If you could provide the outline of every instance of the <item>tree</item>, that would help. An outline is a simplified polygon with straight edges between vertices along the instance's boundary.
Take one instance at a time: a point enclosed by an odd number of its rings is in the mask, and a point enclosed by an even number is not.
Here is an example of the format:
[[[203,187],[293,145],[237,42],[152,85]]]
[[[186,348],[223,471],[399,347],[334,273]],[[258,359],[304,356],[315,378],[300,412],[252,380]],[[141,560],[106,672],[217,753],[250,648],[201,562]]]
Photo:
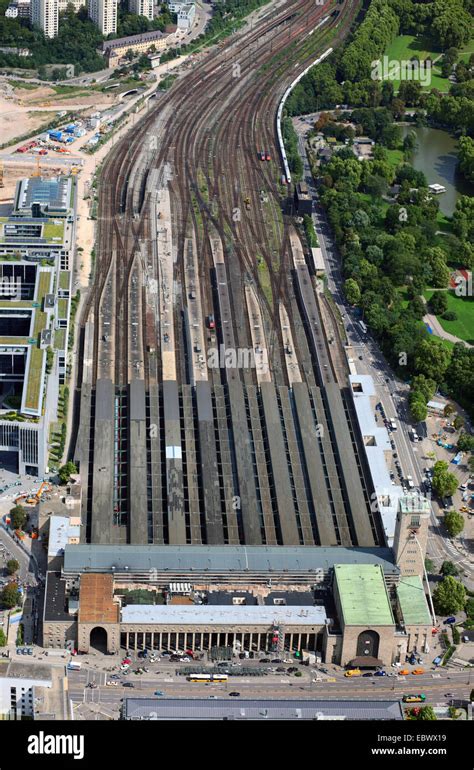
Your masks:
[[[16,583],[8,583],[0,594],[0,600],[4,606],[10,609],[14,607],[19,603],[20,599],[20,594]]]
[[[455,408],[451,403],[450,405],[449,403],[445,405],[443,412],[444,417],[448,418],[455,412]]]
[[[474,182],[474,142],[471,138],[466,136],[467,137],[461,137],[459,141],[459,151],[458,155],[459,161],[459,168],[468,181]],[[456,71],[456,75],[458,76],[458,71]]]
[[[464,527],[464,519],[461,513],[453,510],[445,514],[444,518],[444,522],[450,536],[455,537],[463,531]]]
[[[454,419],[453,421],[453,425],[456,430],[458,430],[464,426],[464,421],[463,417],[458,414]]]
[[[415,367],[418,373],[422,373],[429,378],[438,382],[442,380],[450,362],[450,352],[441,342],[431,338],[421,340],[417,346],[415,354]]]
[[[427,415],[427,407],[423,400],[416,399],[412,398],[414,399],[410,399],[410,410],[412,417],[415,422],[420,422],[426,419]]]
[[[360,288],[357,282],[354,279],[350,278],[344,282],[344,292],[348,302],[352,305],[356,305],[360,302],[361,294]]]
[[[409,308],[411,312],[416,319],[421,320],[424,316],[426,312],[426,308],[425,304],[423,300],[420,296],[414,296],[414,297],[409,304]]]
[[[5,647],[7,644],[7,638],[2,628],[0,628],[0,647]]]
[[[465,607],[465,611],[468,618],[470,619],[474,618],[474,598],[470,597],[467,601]]]
[[[432,574],[435,572],[435,565],[433,561],[433,560],[426,556],[424,561],[426,572]]]
[[[441,315],[447,310],[448,304],[448,300],[445,292],[434,292],[434,293],[429,301],[429,307],[431,311],[434,315]]]
[[[463,584],[451,576],[446,576],[436,588],[433,594],[433,599],[435,610],[438,615],[449,615],[455,612],[463,610],[465,603],[466,592]]]
[[[75,465],[72,461],[69,461],[59,469],[58,474],[61,484],[66,484],[69,480],[71,475],[77,473],[77,469]]]
[[[432,379],[428,378],[423,375],[418,375],[413,378],[411,385],[411,389],[413,393],[419,393],[426,403],[432,399],[436,391],[436,382]]]
[[[459,436],[457,444],[457,448],[461,451],[470,452],[474,451],[474,437],[462,431]]]
[[[470,456],[467,463],[470,473],[474,473],[474,456]]]
[[[7,563],[6,568],[7,566],[7,571],[9,575],[13,575],[14,573],[18,571],[19,567],[20,566],[18,561],[14,559],[10,559]]]
[[[27,518],[27,514],[25,510],[21,505],[17,505],[10,510],[10,526],[14,529],[22,529],[25,523]]]
[[[459,574],[458,570],[453,562],[449,561],[444,561],[441,567],[440,572],[443,576],[451,576],[455,577]]]
[[[439,461],[435,463],[433,470],[433,477],[432,484],[435,491],[440,497],[447,497],[452,495],[456,491],[458,484],[457,477],[448,470],[449,467],[447,462]]]

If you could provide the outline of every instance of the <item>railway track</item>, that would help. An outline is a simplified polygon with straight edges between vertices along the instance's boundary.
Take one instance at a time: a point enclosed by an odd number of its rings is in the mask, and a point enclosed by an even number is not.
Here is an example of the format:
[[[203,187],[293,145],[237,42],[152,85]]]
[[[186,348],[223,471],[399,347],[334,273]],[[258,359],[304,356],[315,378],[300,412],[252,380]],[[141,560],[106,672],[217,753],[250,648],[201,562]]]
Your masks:
[[[276,54],[319,20],[334,5],[318,6],[305,2],[298,2],[249,36],[239,35],[226,50],[211,54],[199,71],[188,74],[158,106],[161,111],[170,103],[177,106],[164,127],[165,134],[173,137],[174,174],[176,181],[175,208],[179,210],[181,220],[178,224],[178,253],[181,252],[190,217],[196,230],[196,212],[191,216],[192,205],[190,190],[198,187],[197,170],[204,167],[209,190],[211,184],[207,161],[213,150],[208,143],[213,131],[205,130],[215,110],[215,101],[225,97],[229,84],[222,71],[231,58],[250,58],[252,47],[259,46],[259,65],[264,68]],[[127,323],[127,311],[124,299],[134,254],[139,240],[150,238],[147,223],[147,203],[143,205],[138,224],[131,211],[133,191],[129,186],[129,180],[154,122],[153,113],[145,119],[131,142],[125,137],[106,162],[102,175],[99,202],[100,214],[98,240],[105,248],[99,248],[94,286],[84,308],[83,321],[88,319],[93,309],[96,313],[104,289],[113,251],[117,252],[116,336],[121,339],[116,357],[116,384],[124,383],[127,357],[126,335],[120,335],[120,327]],[[225,138],[229,148],[243,142],[244,172],[252,182],[252,204],[256,209],[258,202],[256,190],[270,187],[273,201],[279,206],[277,181],[255,168],[257,126],[251,116],[256,115],[260,101],[263,114],[270,115],[280,95],[268,93],[262,100],[266,84],[261,82],[256,87],[251,82],[248,94],[243,92],[239,106],[242,116],[236,121],[236,108],[220,118],[214,138],[214,148]],[[285,267],[288,242],[282,241],[278,258],[280,268],[276,276],[271,256],[266,249],[267,235],[265,227],[260,220],[245,222],[238,230],[232,218],[233,211],[220,206],[218,218],[214,223],[224,241],[230,231],[243,269],[251,274],[259,286],[258,271],[251,256],[257,242],[269,272],[274,303],[284,296]],[[213,199],[229,199],[231,191],[218,184],[222,174],[222,151],[214,168]],[[274,126],[262,120],[263,141],[271,148],[273,157],[277,157]],[[205,86],[217,76],[218,80],[213,96],[203,110],[203,94],[197,85]],[[169,145],[164,144],[156,154],[152,164],[157,169],[170,155]],[[267,296],[263,295],[262,300],[271,323],[276,321],[279,308],[271,305]],[[180,109],[187,109],[188,120],[182,120],[178,133],[172,126]],[[94,346],[95,372],[100,354],[100,340],[96,338]],[[281,63],[277,72],[269,70],[268,84],[280,75]],[[233,160],[229,166],[228,178],[234,173],[240,176]],[[296,62],[302,69],[312,55]],[[270,45],[261,46],[264,36],[271,38]],[[298,44],[291,60],[300,56]],[[191,120],[197,107],[198,119]],[[199,248],[206,250],[204,239]],[[286,79],[294,75],[294,66]],[[294,26],[287,32],[288,23]],[[253,130],[248,132],[249,122]]]
[[[114,429],[119,456],[112,460],[103,447],[103,471],[111,463],[124,468],[123,452],[130,452],[129,427],[131,418],[131,383],[138,399],[143,388],[143,412],[153,409],[161,429],[154,452],[161,462],[154,471],[139,468],[141,484],[136,480],[137,500],[126,500],[126,486],[114,491],[114,524],[135,525],[135,535],[110,532],[115,542],[205,542],[206,535],[212,542],[314,544],[319,536],[308,473],[298,466],[310,448],[294,419],[295,408],[312,421],[323,408],[317,395],[300,391],[296,406],[288,393],[289,375],[282,356],[285,344],[280,316],[281,303],[294,340],[305,329],[304,314],[295,299],[289,230],[281,211],[281,172],[275,120],[279,100],[297,74],[329,47],[335,47],[347,32],[359,7],[357,0],[316,5],[313,0],[293,0],[283,11],[265,16],[257,29],[241,31],[173,85],[137,126],[135,134],[123,137],[104,164],[99,190],[99,239],[94,285],[83,311],[82,324],[94,320],[93,386],[99,384],[105,350],[113,347],[113,394],[100,382],[101,393],[114,400],[119,427]],[[217,312],[224,296],[229,318],[227,338],[240,348],[252,349],[256,338],[243,287],[250,283],[257,294],[263,325],[272,381],[258,382],[254,370],[236,367],[230,373],[223,366],[211,369],[203,390],[190,394],[189,354],[182,317],[187,301],[184,276],[184,243],[195,236],[200,267],[196,290],[200,292],[203,316]],[[167,185],[171,207],[173,279],[169,288],[173,311],[177,381],[163,377],[162,334],[147,302],[148,281],[159,283],[156,194]],[[346,520],[348,504],[339,493],[335,503],[321,503],[324,539],[330,544],[358,542],[355,528]],[[329,373],[314,361],[300,369],[302,385],[314,389],[315,380],[324,388]],[[234,453],[225,461],[227,477],[215,481],[204,450],[215,445],[222,473],[221,452]],[[217,236],[223,245],[224,263],[219,270],[221,290],[213,284],[214,266],[210,241]],[[113,346],[102,339],[99,319],[106,305],[115,317]],[[150,507],[147,474],[157,476],[163,508]],[[287,479],[268,469],[270,454],[279,465],[288,458]],[[96,498],[102,507],[96,518],[107,522],[106,494],[100,491]],[[340,472],[329,481],[320,476],[318,484],[344,484]],[[222,514],[212,496],[212,485],[220,487]],[[282,425],[273,447],[267,426]],[[244,501],[241,509],[233,510],[229,499],[235,494]],[[371,545],[371,537],[362,528],[359,543]],[[271,163],[258,160],[258,151],[270,152]],[[106,488],[95,472],[97,488]],[[137,281],[147,283],[138,294]],[[144,439],[135,425],[138,443]],[[166,394],[159,384],[166,378]],[[276,487],[282,502],[275,503]],[[248,456],[247,434],[253,461]],[[287,493],[290,513],[285,514]],[[112,268],[115,281],[107,280]],[[216,342],[206,334],[206,344]]]

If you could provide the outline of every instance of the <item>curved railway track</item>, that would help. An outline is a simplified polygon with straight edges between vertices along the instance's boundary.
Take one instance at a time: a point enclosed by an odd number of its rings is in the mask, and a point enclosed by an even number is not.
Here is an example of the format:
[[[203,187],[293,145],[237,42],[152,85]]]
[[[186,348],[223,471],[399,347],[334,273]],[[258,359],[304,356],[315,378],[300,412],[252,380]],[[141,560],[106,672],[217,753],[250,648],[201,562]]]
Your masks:
[[[302,0],[292,3],[289,8],[263,21],[254,32],[237,34],[223,49],[211,52],[200,67],[189,73],[167,93],[139,125],[133,138],[125,137],[106,159],[99,189],[99,215],[98,248],[94,285],[84,307],[82,323],[98,312],[113,254],[117,256],[116,279],[116,343],[115,374],[117,385],[127,384],[127,335],[122,333],[128,322],[126,295],[132,262],[140,240],[150,238],[147,200],[143,202],[138,219],[133,216],[133,195],[137,188],[146,182],[145,172],[134,179],[134,188],[129,183],[142,155],[146,138],[153,129],[157,115],[170,111],[159,133],[169,141],[164,141],[154,155],[150,167],[159,169],[165,161],[172,161],[175,181],[172,185],[174,210],[180,213],[176,223],[178,255],[182,253],[186,230],[193,222],[198,238],[199,253],[209,256],[207,219],[217,229],[225,245],[231,237],[243,274],[251,275],[257,287],[260,283],[255,257],[258,252],[265,261],[271,288],[271,300],[261,292],[260,297],[268,322],[278,331],[278,301],[284,297],[287,266],[288,242],[286,236],[281,239],[276,257],[269,250],[267,225],[259,215],[248,217],[245,210],[238,227],[232,218],[237,201],[235,187],[239,190],[248,179],[252,213],[259,212],[259,189],[267,190],[273,217],[279,204],[278,182],[271,170],[259,166],[256,153],[258,145],[269,149],[274,159],[278,158],[274,118],[279,98],[297,70],[302,70],[315,55],[314,48],[335,24],[342,24],[339,36],[343,36],[358,6],[350,2],[345,4],[338,19],[332,19],[313,35],[311,51],[307,50],[307,31],[337,6],[332,1],[323,6]],[[258,53],[258,69],[248,72],[239,97],[230,108],[216,109],[216,103],[226,104],[230,87],[235,86],[232,64],[248,61]],[[210,201],[219,201],[218,213],[212,212],[198,192],[200,174],[206,181]],[[202,231],[206,238],[199,239],[196,214],[193,210],[192,194],[198,202],[203,223]],[[94,378],[100,353],[100,342],[97,325],[94,346]],[[280,54],[278,67],[270,68],[270,62]],[[281,223],[277,222],[276,227],[281,233]],[[226,169],[224,165],[226,155],[229,159]],[[240,207],[245,208],[240,194]]]

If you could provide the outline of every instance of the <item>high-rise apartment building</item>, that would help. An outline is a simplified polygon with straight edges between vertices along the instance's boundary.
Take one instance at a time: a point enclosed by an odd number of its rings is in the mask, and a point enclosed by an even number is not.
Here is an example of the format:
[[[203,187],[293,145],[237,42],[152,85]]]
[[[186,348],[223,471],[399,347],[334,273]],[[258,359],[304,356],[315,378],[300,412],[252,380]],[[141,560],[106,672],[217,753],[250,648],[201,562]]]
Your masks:
[[[59,18],[59,0],[32,0],[31,5],[31,21],[33,25],[41,29],[46,37],[53,38],[58,34]]]
[[[135,14],[144,16],[150,20],[153,20],[154,14],[154,4],[153,0],[129,0],[129,11]]]
[[[97,26],[103,35],[115,34],[117,30],[117,0],[89,0],[88,5],[88,13],[89,17]]]

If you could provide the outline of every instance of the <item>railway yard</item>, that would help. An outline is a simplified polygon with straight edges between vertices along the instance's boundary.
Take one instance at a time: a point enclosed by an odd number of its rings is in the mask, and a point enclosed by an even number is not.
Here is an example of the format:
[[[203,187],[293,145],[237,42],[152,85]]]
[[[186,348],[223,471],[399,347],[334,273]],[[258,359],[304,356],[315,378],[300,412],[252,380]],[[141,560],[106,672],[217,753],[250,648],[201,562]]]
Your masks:
[[[338,342],[327,329],[328,310],[291,219],[282,213],[289,187],[282,184],[282,161],[275,118],[280,100],[291,82],[313,61],[343,40],[360,8],[355,1],[316,3],[312,0],[294,0],[279,10],[264,10],[257,21],[211,51],[201,64],[182,76],[136,128],[118,143],[104,162],[99,189],[99,214],[94,283],[83,308],[76,403],[79,425],[74,454],[87,490],[86,539],[92,543],[139,544],[354,545],[367,547],[383,545],[382,525],[370,505],[371,489]]]

